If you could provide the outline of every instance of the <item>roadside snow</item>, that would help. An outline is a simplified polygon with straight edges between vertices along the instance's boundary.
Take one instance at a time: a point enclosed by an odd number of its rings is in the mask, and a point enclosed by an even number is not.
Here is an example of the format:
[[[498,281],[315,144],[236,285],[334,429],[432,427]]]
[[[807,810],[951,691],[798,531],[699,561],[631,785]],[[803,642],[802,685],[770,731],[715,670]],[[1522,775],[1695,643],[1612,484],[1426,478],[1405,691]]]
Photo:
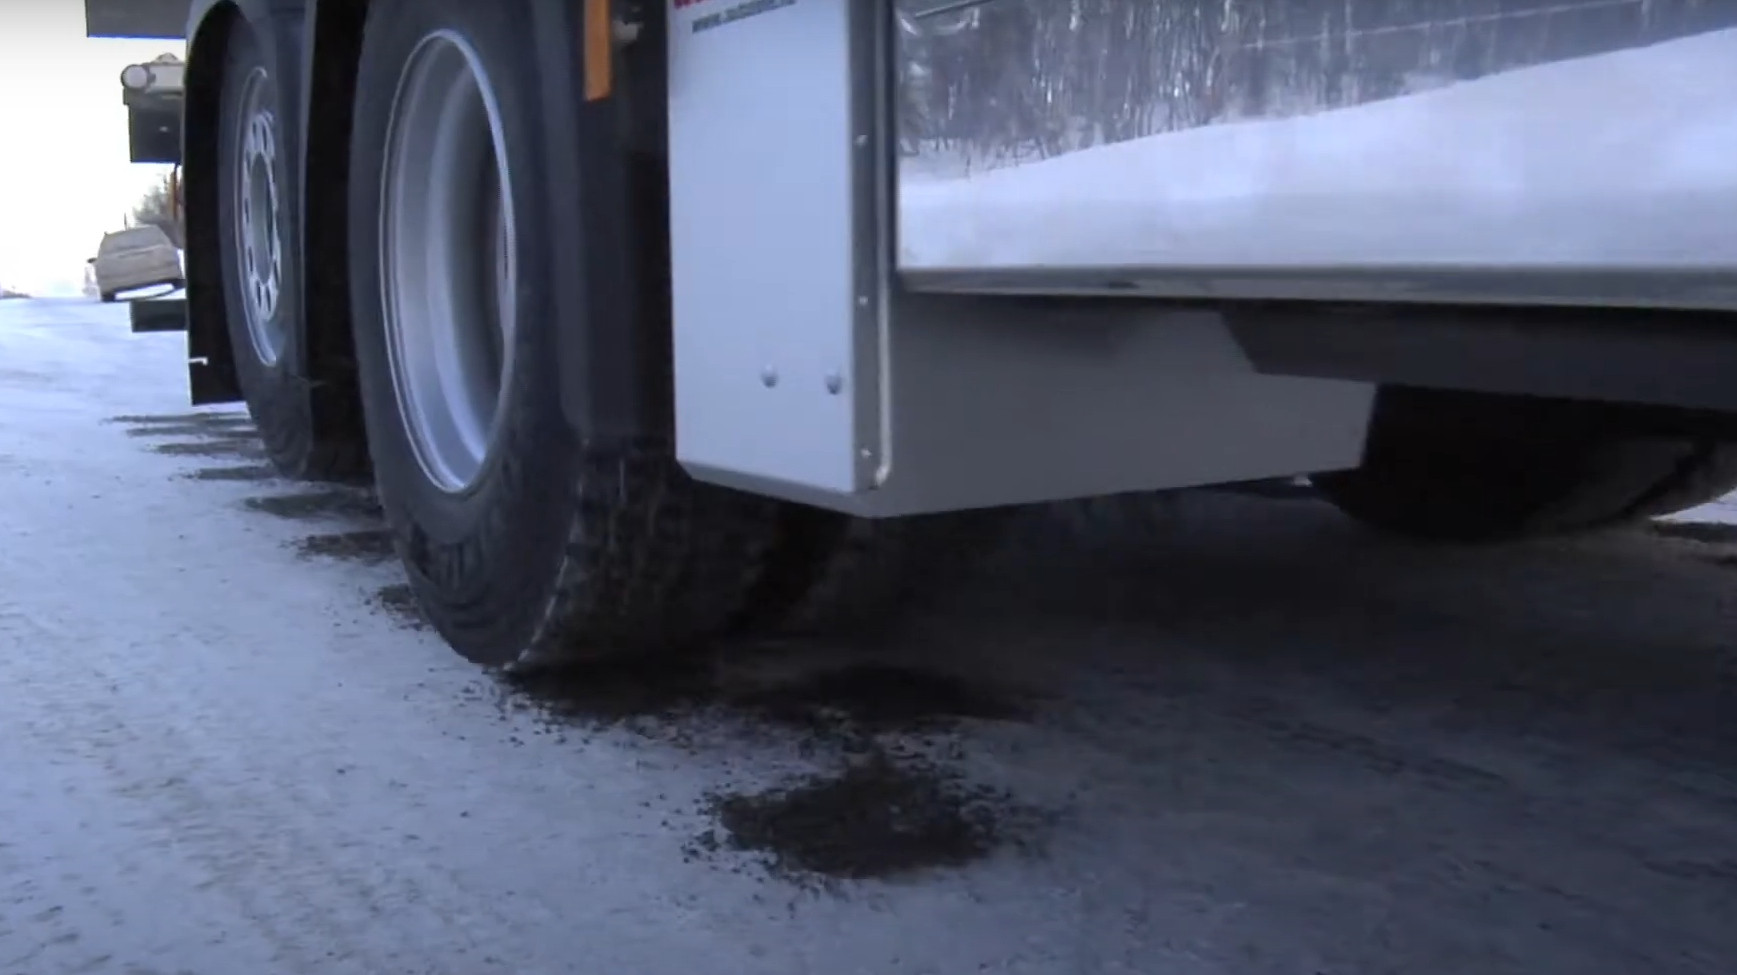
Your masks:
[[[1535,67],[1410,96],[1306,117],[1217,125],[1088,150],[1055,159],[954,180],[908,179],[901,182],[901,263],[906,268],[1170,264],[1183,266],[1472,263],[1737,266],[1737,29],[1637,49]]]

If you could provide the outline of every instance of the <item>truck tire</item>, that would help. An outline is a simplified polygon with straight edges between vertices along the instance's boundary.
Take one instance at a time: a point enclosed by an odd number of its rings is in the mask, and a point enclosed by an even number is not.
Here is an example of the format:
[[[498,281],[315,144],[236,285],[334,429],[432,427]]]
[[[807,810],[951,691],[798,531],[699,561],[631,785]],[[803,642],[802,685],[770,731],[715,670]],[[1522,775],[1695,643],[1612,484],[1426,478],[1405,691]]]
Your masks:
[[[663,438],[608,450],[575,433],[562,410],[557,345],[560,328],[628,328],[635,323],[561,321],[552,282],[584,270],[560,266],[555,245],[572,174],[549,171],[548,123],[539,115],[538,39],[521,3],[462,0],[375,0],[369,7],[358,72],[350,166],[349,245],[354,336],[364,414],[380,500],[415,595],[431,624],[456,651],[481,664],[560,663],[684,648],[722,632],[738,615],[776,535],[780,503],[694,481],[680,468]]]
[[[1705,437],[1654,435],[1613,427],[1609,412],[1572,402],[1417,389],[1382,390],[1362,467],[1312,478],[1321,495],[1351,517],[1380,529],[1421,540],[1452,542],[1494,542],[1600,528],[1670,513],[1711,501],[1737,487],[1737,444]]]
[[[297,212],[283,129],[293,115],[277,84],[279,73],[268,29],[237,12],[232,19],[225,52],[218,131],[218,197],[219,251],[226,323],[238,385],[272,464],[287,478],[349,481],[366,475],[368,456],[358,437],[333,443],[315,436],[308,384],[289,369],[301,320],[298,304],[300,281],[299,252],[290,231]]]

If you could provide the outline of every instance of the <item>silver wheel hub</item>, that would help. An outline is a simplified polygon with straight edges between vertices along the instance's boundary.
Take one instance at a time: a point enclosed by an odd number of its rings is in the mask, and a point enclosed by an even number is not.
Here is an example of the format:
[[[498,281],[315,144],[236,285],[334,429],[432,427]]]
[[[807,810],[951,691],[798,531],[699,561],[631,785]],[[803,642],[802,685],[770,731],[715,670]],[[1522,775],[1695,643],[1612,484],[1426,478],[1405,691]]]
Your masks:
[[[444,31],[425,38],[409,58],[396,93],[387,133],[387,158],[382,174],[379,263],[387,352],[400,413],[419,463],[431,481],[447,492],[460,492],[474,483],[496,441],[499,413],[513,365],[516,275],[512,185],[503,150],[501,117],[494,92],[475,52],[461,37]]]
[[[239,155],[235,207],[239,224],[236,242],[244,314],[255,353],[267,366],[276,362],[283,350],[285,327],[278,310],[283,284],[282,209],[278,168],[277,119],[268,97],[269,79],[264,69],[256,69],[244,80],[241,102],[242,131],[237,151]]]

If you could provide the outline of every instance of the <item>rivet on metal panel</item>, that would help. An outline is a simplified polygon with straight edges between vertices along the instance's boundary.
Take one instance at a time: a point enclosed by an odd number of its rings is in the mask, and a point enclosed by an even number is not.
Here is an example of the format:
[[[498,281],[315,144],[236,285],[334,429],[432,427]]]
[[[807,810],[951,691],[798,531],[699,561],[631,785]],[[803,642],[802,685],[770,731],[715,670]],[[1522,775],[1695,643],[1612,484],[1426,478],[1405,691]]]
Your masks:
[[[761,380],[763,385],[768,388],[776,387],[778,380],[778,375],[774,367],[768,365],[762,369],[761,376]]]
[[[843,380],[841,375],[836,372],[831,372],[825,378],[825,387],[830,394],[836,395],[840,393],[843,387]]]

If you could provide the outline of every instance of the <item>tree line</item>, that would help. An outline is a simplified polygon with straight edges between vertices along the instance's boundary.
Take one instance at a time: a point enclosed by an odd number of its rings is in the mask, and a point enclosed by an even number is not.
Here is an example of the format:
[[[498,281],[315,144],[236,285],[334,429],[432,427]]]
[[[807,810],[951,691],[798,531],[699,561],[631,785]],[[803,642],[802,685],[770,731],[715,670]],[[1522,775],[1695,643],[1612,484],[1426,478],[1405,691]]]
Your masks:
[[[146,191],[132,209],[130,216],[135,226],[153,225],[163,229],[178,248],[183,246],[183,231],[177,215],[177,209],[172,204],[173,178],[167,173]]]
[[[949,18],[947,30],[902,31],[901,142],[908,153],[937,148],[982,157],[1044,156],[1237,118],[1276,117],[1364,103],[1515,68],[1601,53],[1737,25],[1737,4],[1727,0],[990,0],[960,12],[914,21],[920,29]]]

